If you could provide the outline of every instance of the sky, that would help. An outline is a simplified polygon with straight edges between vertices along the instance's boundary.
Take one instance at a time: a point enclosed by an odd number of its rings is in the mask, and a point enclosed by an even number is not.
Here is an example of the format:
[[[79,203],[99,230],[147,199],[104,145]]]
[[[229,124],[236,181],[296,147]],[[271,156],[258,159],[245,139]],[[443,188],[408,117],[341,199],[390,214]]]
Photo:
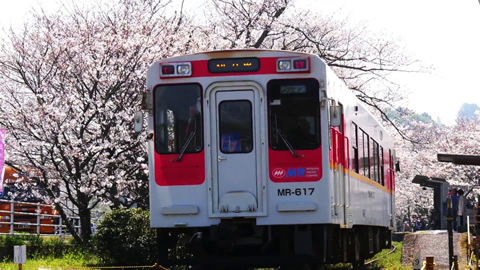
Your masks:
[[[458,111],[463,103],[475,103],[480,105],[480,87],[478,83],[480,67],[480,0],[405,0],[399,1],[377,0],[297,0],[297,5],[325,14],[332,14],[340,19],[347,18],[352,25],[359,24],[366,24],[373,33],[390,36],[404,48],[406,52],[422,64],[427,72],[417,73],[399,74],[394,77],[406,93],[407,99],[402,105],[406,106],[419,113],[425,112],[431,115],[435,120],[439,119],[442,123],[450,125],[454,124]],[[4,1],[0,10],[0,28],[19,25],[28,18],[28,12],[32,7],[36,7],[40,4],[47,10],[54,10],[59,6],[60,0],[19,0],[15,1]],[[185,6],[198,6],[201,1],[195,0],[185,0]]]
[[[405,52],[420,62],[427,72],[402,74],[396,77],[409,98],[404,102],[406,106],[419,113],[426,112],[432,116],[434,120],[440,119],[442,123],[453,126],[460,107],[465,103],[475,103],[480,105],[480,87],[478,81],[480,77],[480,2],[476,0],[406,0],[398,1],[376,0],[313,0],[304,2],[306,6],[315,6],[323,13],[331,13],[342,18],[347,18],[352,24],[365,23],[372,32],[376,32],[380,35],[388,35],[405,48]]]

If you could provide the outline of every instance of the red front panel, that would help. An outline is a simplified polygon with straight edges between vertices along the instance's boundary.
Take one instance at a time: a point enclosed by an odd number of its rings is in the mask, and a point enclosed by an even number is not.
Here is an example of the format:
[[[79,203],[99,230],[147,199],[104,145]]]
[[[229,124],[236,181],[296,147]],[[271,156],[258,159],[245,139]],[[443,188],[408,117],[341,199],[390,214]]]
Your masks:
[[[179,154],[164,154],[160,155],[155,152],[155,180],[158,185],[163,186],[186,185],[197,185],[202,184],[205,180],[205,157],[204,151],[197,153],[187,153],[182,157],[181,161],[175,161]]]

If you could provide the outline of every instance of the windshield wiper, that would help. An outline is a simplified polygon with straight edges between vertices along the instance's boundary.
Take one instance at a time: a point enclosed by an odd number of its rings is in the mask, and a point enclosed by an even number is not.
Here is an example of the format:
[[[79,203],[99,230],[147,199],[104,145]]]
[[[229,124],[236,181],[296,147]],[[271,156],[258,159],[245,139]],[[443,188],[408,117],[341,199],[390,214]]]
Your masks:
[[[181,160],[187,148],[191,142],[194,137],[196,133],[195,129],[194,131],[192,131],[186,141],[182,147],[180,152],[179,155],[175,161],[177,162]]]
[[[284,143],[287,147],[294,158],[298,158],[299,156],[295,150],[289,142],[284,136],[281,132],[280,129],[276,128],[275,127],[276,132],[280,137]]]

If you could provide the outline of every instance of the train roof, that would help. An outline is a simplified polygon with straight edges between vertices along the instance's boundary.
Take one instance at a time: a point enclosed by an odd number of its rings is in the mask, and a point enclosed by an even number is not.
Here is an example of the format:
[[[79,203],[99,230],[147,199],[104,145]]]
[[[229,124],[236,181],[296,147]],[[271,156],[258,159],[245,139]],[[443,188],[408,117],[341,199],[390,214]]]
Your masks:
[[[268,57],[279,56],[285,55],[285,56],[294,54],[301,56],[314,56],[318,57],[318,55],[309,53],[292,51],[282,50],[260,49],[252,49],[248,48],[244,49],[219,50],[199,52],[195,53],[169,57],[161,59],[157,61],[170,60],[168,61],[184,59],[188,58],[189,60],[210,59],[218,58],[222,58],[243,57],[256,56],[260,55]]]

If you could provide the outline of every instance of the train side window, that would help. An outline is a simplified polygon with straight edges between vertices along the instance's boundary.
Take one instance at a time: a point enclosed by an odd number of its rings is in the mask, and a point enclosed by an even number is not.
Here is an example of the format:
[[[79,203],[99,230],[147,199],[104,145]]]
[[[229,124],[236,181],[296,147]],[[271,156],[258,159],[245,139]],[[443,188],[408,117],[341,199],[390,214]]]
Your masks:
[[[359,170],[361,175],[365,176],[364,163],[364,133],[360,128],[359,133],[358,139],[359,149],[359,160],[360,158],[359,165]]]
[[[370,168],[371,160],[370,143],[370,139],[369,135],[365,133],[364,136],[365,134],[364,142],[366,142],[366,145],[364,146],[365,152],[365,165],[366,171],[367,169],[366,176],[369,178],[371,178],[371,172]]]
[[[358,127],[353,121],[352,123],[352,140],[351,145],[352,143],[353,152],[352,165],[353,163],[352,169],[357,173],[359,173],[359,161],[358,142]]]
[[[384,152],[383,147],[380,146],[380,153],[379,151],[380,157],[380,180],[382,185],[385,186],[385,182],[384,167]]]
[[[371,154],[372,152],[371,159],[371,179],[376,182],[380,183],[380,179],[379,174],[380,170],[379,167],[379,147],[378,143],[374,140],[372,138],[371,143]]]
[[[370,165],[369,144],[369,136],[361,129],[360,128],[359,145],[361,148],[361,155],[362,153],[361,160],[361,171],[362,175],[368,178],[370,178]]]

